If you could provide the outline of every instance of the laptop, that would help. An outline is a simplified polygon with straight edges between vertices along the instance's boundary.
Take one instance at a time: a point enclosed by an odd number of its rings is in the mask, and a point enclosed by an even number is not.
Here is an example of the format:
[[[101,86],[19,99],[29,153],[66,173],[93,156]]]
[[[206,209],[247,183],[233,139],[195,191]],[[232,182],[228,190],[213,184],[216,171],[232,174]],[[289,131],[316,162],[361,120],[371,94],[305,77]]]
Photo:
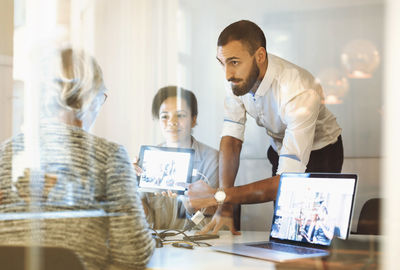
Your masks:
[[[281,175],[270,233],[269,241],[246,243],[235,243],[230,245],[214,246],[213,249],[217,251],[252,257],[271,261],[280,262],[302,258],[321,257],[330,255],[328,249],[334,236],[346,240],[349,233],[356,188],[357,174],[307,173],[285,173]]]
[[[178,194],[184,194],[188,183],[190,183],[192,176],[194,157],[194,149],[186,148],[177,148],[143,145],[140,152],[139,159],[139,166],[142,168],[143,172],[140,176],[139,181],[139,186],[138,190],[144,192],[158,192],[170,190]]]

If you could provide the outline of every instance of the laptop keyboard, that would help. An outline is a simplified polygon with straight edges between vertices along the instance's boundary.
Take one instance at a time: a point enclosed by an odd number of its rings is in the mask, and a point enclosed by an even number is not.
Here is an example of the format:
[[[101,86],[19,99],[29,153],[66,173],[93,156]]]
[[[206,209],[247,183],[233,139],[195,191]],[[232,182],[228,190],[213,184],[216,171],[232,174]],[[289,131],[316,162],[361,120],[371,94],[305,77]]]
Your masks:
[[[312,254],[321,253],[321,250],[311,248],[294,246],[290,245],[276,243],[268,242],[269,243],[252,244],[247,246],[249,246],[262,248],[269,249],[290,253],[299,254]]]

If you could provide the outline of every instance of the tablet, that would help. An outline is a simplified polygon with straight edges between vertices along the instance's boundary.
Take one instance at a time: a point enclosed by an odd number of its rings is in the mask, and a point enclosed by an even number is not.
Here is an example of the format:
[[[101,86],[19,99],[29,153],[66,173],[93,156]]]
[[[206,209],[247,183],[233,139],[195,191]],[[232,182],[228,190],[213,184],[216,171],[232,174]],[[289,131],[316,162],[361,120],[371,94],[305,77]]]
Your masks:
[[[194,149],[182,148],[175,148],[155,146],[143,145],[141,147],[139,159],[139,166],[142,168],[143,172],[140,177],[139,182],[139,191],[150,192],[157,192],[169,190],[179,194],[183,194],[188,183],[190,182],[192,175],[194,156]]]

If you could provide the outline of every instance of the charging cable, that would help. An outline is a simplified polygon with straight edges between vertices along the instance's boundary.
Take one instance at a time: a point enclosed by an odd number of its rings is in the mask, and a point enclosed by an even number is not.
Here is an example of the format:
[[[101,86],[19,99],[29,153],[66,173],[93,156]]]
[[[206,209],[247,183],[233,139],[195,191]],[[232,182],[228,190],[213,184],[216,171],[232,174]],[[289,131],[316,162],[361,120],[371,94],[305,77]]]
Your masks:
[[[179,239],[175,239],[165,240],[166,236],[167,237],[175,236],[181,234],[188,239],[190,238],[184,232],[192,230],[196,226],[205,218],[204,213],[206,208],[202,208],[202,209],[197,211],[194,215],[189,218],[187,215],[188,222],[182,230],[165,230],[161,232],[158,232],[151,228],[150,229],[154,231],[153,236],[156,242],[156,247],[163,247],[164,244],[185,243],[190,242],[191,247],[194,244],[198,246],[212,246],[209,244],[204,242],[200,242],[192,240],[188,241],[189,240],[183,241]],[[209,184],[208,177],[203,174],[196,169],[193,169],[192,176],[200,175],[207,184]]]
[[[192,176],[196,176],[199,175],[204,178],[203,180],[208,184],[209,184],[209,180],[207,176],[206,176],[202,173],[196,169],[193,169]]]
[[[182,241],[181,239],[173,239],[167,240],[164,238],[174,236],[181,234],[184,236],[184,239],[191,239],[184,233],[192,229],[197,225],[204,219],[204,215],[201,211],[197,211],[190,219],[188,223],[186,225],[183,230],[167,230],[160,232],[155,231],[156,230],[149,228],[154,231],[153,237],[155,239],[157,248],[163,247],[164,244],[185,243],[189,242],[191,246],[192,245],[194,244],[198,246],[210,246],[210,244],[202,242],[200,242],[192,240],[186,240]],[[169,232],[171,231],[176,231],[174,232]]]
[[[202,211],[197,211],[189,220],[189,221],[184,228],[184,231],[188,231],[192,229],[200,223],[204,218],[205,217]]]
[[[209,181],[208,177],[196,169],[193,169],[192,176],[194,176],[201,175],[199,176],[203,177],[204,182],[208,184],[208,185],[210,184]],[[203,215],[203,219],[204,217],[204,213],[206,209],[207,208],[201,208],[200,210]]]

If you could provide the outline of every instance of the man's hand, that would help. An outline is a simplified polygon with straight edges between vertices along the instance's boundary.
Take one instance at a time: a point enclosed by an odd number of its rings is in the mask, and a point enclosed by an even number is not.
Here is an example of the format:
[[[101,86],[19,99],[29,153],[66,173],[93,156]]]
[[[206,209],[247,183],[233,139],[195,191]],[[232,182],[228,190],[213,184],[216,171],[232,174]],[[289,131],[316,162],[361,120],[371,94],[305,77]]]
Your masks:
[[[233,235],[240,235],[241,233],[236,230],[234,226],[233,215],[233,209],[232,205],[224,204],[226,205],[219,206],[215,214],[210,222],[206,225],[204,227],[199,233],[200,234],[205,234],[212,230],[212,234],[217,234],[219,230],[225,226],[226,227],[230,230]]]
[[[214,197],[216,190],[210,186],[202,180],[199,180],[189,185],[188,190],[186,194],[188,196],[189,202],[190,207],[196,209],[206,208],[208,207],[217,205],[217,203]]]
[[[199,180],[189,186],[187,194],[188,196],[190,206],[195,209],[206,208],[212,206],[216,206],[217,202],[214,196],[216,189],[211,187],[203,181]],[[204,234],[212,230],[212,233],[215,234],[224,226],[228,228],[234,235],[240,235],[240,232],[236,231],[234,227],[233,216],[233,209],[232,205],[226,204],[219,206],[211,221],[198,233]]]

